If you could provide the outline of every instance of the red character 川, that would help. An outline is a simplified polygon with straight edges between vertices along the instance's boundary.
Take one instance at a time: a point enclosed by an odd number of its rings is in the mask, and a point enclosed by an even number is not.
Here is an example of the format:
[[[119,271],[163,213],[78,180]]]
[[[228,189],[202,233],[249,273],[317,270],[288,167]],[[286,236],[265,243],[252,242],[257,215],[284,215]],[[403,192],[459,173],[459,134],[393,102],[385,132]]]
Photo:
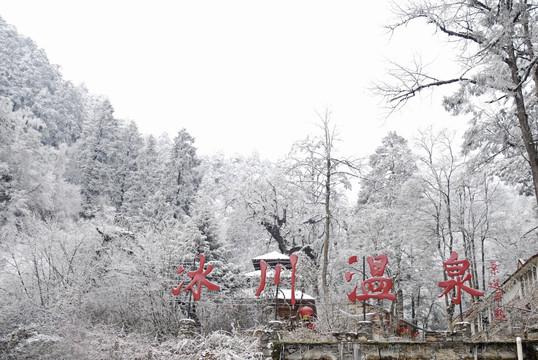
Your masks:
[[[294,306],[296,303],[295,293],[295,289],[296,265],[299,257],[295,254],[291,254],[289,259],[292,267],[291,282],[291,304]],[[259,296],[265,287],[266,281],[266,275],[268,267],[267,263],[261,259],[260,264],[261,275],[260,284],[254,296]],[[280,282],[280,278],[281,266],[276,264],[275,269],[275,273],[274,284],[279,286]]]

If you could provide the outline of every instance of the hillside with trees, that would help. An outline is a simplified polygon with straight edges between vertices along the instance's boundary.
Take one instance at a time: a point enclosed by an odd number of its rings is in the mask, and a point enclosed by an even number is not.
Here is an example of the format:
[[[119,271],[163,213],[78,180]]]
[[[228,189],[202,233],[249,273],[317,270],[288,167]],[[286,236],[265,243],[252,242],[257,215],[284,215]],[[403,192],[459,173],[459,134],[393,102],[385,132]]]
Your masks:
[[[403,305],[402,309],[386,301],[381,305],[394,317],[404,318],[426,329],[445,329],[457,313],[452,303],[437,297],[443,290],[436,284],[445,277],[442,264],[454,250],[471,262],[472,287],[488,293],[487,267],[491,258],[501,262],[506,275],[514,271],[518,259],[538,253],[538,227],[531,169],[525,161],[512,161],[503,173],[499,162],[485,162],[476,157],[489,156],[500,135],[479,139],[472,136],[484,126],[478,114],[473,118],[462,150],[450,130],[423,129],[418,139],[407,139],[389,132],[365,160],[339,154],[337,126],[330,113],[312,115],[318,120],[317,135],[297,140],[287,157],[276,163],[251,156],[198,155],[195,140],[186,129],[157,137],[140,133],[135,122],[116,118],[112,102],[64,79],[58,66],[50,63],[44,50],[0,18],[0,335],[6,358],[32,358],[37,351],[44,358],[60,358],[68,354],[82,358],[130,358],[135,352],[164,357],[179,353],[196,358],[209,348],[233,358],[254,359],[257,349],[246,345],[247,330],[263,328],[268,319],[245,299],[246,273],[252,270],[251,258],[270,251],[299,255],[297,289],[313,295],[318,301],[317,332],[328,332],[352,326],[344,309],[351,286],[345,280],[349,256],[387,254],[389,261],[386,274],[394,283],[392,291]],[[220,286],[220,292],[205,291],[199,303],[185,295],[175,298],[170,289],[178,284],[177,266],[196,264],[202,252],[213,269],[209,279]],[[177,340],[180,320],[187,317],[197,320],[205,337],[202,345],[190,340]],[[23,339],[40,334],[40,340],[24,348]],[[473,81],[463,85],[461,92],[472,91]],[[446,104],[455,112],[455,98]],[[484,146],[489,152],[473,153]]]

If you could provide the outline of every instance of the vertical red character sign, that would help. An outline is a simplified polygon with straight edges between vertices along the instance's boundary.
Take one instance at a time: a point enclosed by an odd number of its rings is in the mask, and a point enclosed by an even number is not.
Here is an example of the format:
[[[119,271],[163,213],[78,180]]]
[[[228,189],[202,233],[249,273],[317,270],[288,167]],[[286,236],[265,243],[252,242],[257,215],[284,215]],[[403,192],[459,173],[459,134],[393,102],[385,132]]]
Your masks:
[[[200,254],[199,257],[200,262],[199,269],[195,271],[188,272],[187,276],[193,280],[182,290],[185,291],[190,290],[192,293],[195,300],[198,301],[200,300],[201,296],[202,285],[206,286],[209,290],[218,290],[221,288],[217,285],[212,283],[205,278],[213,269],[212,265],[208,265],[206,270],[204,270],[205,258],[204,254]],[[175,296],[179,295],[184,284],[183,280],[177,288],[172,287],[172,292]],[[178,268],[177,273],[180,274],[185,271],[182,265]],[[197,291],[193,290],[195,285],[197,285]]]
[[[447,274],[452,280],[442,281],[438,283],[439,286],[445,288],[445,291],[438,297],[442,297],[455,288],[456,290],[456,297],[449,296],[455,304],[461,304],[461,289],[474,296],[481,296],[485,295],[480,291],[469,287],[463,284],[471,279],[471,274],[469,273],[464,277],[465,272],[470,266],[468,259],[458,260],[458,254],[453,251],[448,261],[442,262]]]
[[[502,300],[503,296],[503,290],[500,284],[500,280],[498,277],[500,264],[498,264],[495,260],[491,260],[489,270],[490,270],[490,274],[493,278],[489,283],[489,287],[495,289],[495,299],[497,302],[497,308],[494,309],[494,315],[496,320],[502,321],[506,321],[508,320],[501,305]]]
[[[388,262],[388,256],[381,254],[372,259],[371,255],[366,258],[369,265],[372,278],[367,279],[361,283],[362,294],[357,294],[357,286],[356,284],[352,292],[347,294],[348,298],[353,302],[358,300],[363,301],[371,298],[395,300],[396,296],[389,292],[391,289],[393,284],[391,279],[383,277],[386,266]],[[348,271],[345,275],[346,281],[350,282],[354,274]],[[353,256],[348,259],[349,264],[357,263],[357,256]]]
[[[296,265],[299,257],[295,254],[291,254],[289,259],[292,267],[291,282],[291,304],[294,306],[296,303],[295,293],[295,289]],[[266,277],[267,273],[268,265],[264,260],[260,260],[260,265],[261,275],[260,284],[254,296],[259,296],[265,287],[266,283]],[[275,271],[274,284],[279,286],[280,282],[281,265],[275,265]]]

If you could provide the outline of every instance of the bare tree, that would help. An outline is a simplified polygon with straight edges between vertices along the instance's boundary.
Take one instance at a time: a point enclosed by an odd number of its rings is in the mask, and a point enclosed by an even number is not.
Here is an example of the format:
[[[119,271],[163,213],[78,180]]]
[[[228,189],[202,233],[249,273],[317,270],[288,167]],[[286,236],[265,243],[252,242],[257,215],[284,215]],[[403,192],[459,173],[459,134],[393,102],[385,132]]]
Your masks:
[[[354,161],[335,157],[335,144],[339,140],[335,125],[331,124],[330,113],[327,109],[324,114],[318,114],[320,120],[319,127],[322,132],[321,136],[304,140],[295,144],[289,159],[289,174],[295,179],[296,183],[306,194],[307,202],[314,206],[323,205],[323,216],[312,214],[311,218],[305,221],[314,224],[323,222],[324,226],[323,233],[321,278],[323,295],[327,298],[329,287],[327,278],[328,274],[329,252],[333,219],[333,209],[338,193],[337,189],[342,186],[349,189],[351,185],[348,178],[356,176],[357,165]]]
[[[430,224],[430,233],[435,239],[438,253],[442,260],[446,261],[456,246],[457,232],[455,217],[453,213],[457,172],[462,165],[455,156],[451,143],[452,139],[445,131],[435,135],[431,130],[423,133],[417,143],[420,152],[419,163],[423,170],[421,179],[424,183],[424,198],[428,200],[429,206],[429,212],[433,218]],[[452,329],[452,319],[455,312],[454,303],[444,296],[445,307],[447,314],[447,326]],[[443,272],[444,281],[448,280],[447,273]]]
[[[378,84],[378,91],[385,97],[393,112],[403,106],[421,91],[451,84],[459,84],[460,88],[453,96],[446,98],[444,104],[446,109],[456,113],[467,111],[472,112],[475,102],[493,104],[500,110],[506,108],[508,113],[518,124],[520,130],[522,155],[530,167],[534,192],[538,203],[538,154],[536,138],[536,123],[534,119],[538,94],[538,59],[534,49],[538,41],[537,28],[533,25],[537,23],[538,2],[530,0],[472,0],[468,1],[452,0],[420,0],[394,3],[393,7],[397,21],[387,26],[390,31],[394,31],[412,22],[423,19],[440,34],[460,47],[458,62],[461,71],[451,78],[441,78],[428,72],[419,62],[413,67],[407,67],[397,64],[391,73],[393,81]],[[482,141],[480,146],[485,147],[487,142]]]
[[[424,209],[431,218],[428,222],[429,236],[435,239],[438,253],[442,260],[446,261],[453,251],[463,251],[463,255],[470,263],[470,287],[486,291],[486,251],[491,255],[491,250],[487,249],[486,242],[492,239],[497,228],[495,224],[496,217],[495,210],[503,205],[497,193],[498,181],[489,181],[486,173],[479,173],[475,171],[469,171],[466,160],[455,155],[453,144],[453,137],[446,130],[435,134],[431,131],[422,132],[417,144],[420,151],[421,179],[423,183],[423,197],[428,200]],[[455,313],[454,304],[445,297],[445,303],[448,319],[448,326],[451,327],[451,321]],[[444,280],[448,280],[446,272],[443,272]],[[473,296],[472,302],[479,300]]]

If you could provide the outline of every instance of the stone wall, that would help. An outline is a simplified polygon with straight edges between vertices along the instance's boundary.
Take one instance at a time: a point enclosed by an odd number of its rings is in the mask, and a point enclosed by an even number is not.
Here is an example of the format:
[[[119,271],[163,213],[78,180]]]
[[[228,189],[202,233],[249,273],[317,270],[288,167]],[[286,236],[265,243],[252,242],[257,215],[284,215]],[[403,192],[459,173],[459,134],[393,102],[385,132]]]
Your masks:
[[[268,324],[268,329],[262,332],[260,339],[260,345],[264,360],[387,360],[395,359],[402,360],[428,359],[443,360],[518,360],[516,340],[510,341],[485,341],[481,342],[471,341],[471,328],[468,322],[455,323],[453,331],[426,331],[424,335],[424,341],[413,341],[396,338],[392,341],[374,341],[372,323],[368,321],[357,322],[357,332],[333,333],[321,341],[304,341],[304,337],[299,337],[300,341],[292,341],[287,335],[283,322],[275,321]],[[538,340],[523,340],[524,360],[538,360]]]
[[[360,360],[397,359],[401,360],[422,359],[449,360],[477,360],[500,359],[507,360],[512,359],[517,360],[516,342],[480,342],[480,343],[460,341],[416,342],[375,342],[375,341],[347,343],[341,342],[332,342],[312,343],[275,341],[273,344],[272,359],[283,360]],[[524,360],[538,359],[538,341],[524,341]]]

